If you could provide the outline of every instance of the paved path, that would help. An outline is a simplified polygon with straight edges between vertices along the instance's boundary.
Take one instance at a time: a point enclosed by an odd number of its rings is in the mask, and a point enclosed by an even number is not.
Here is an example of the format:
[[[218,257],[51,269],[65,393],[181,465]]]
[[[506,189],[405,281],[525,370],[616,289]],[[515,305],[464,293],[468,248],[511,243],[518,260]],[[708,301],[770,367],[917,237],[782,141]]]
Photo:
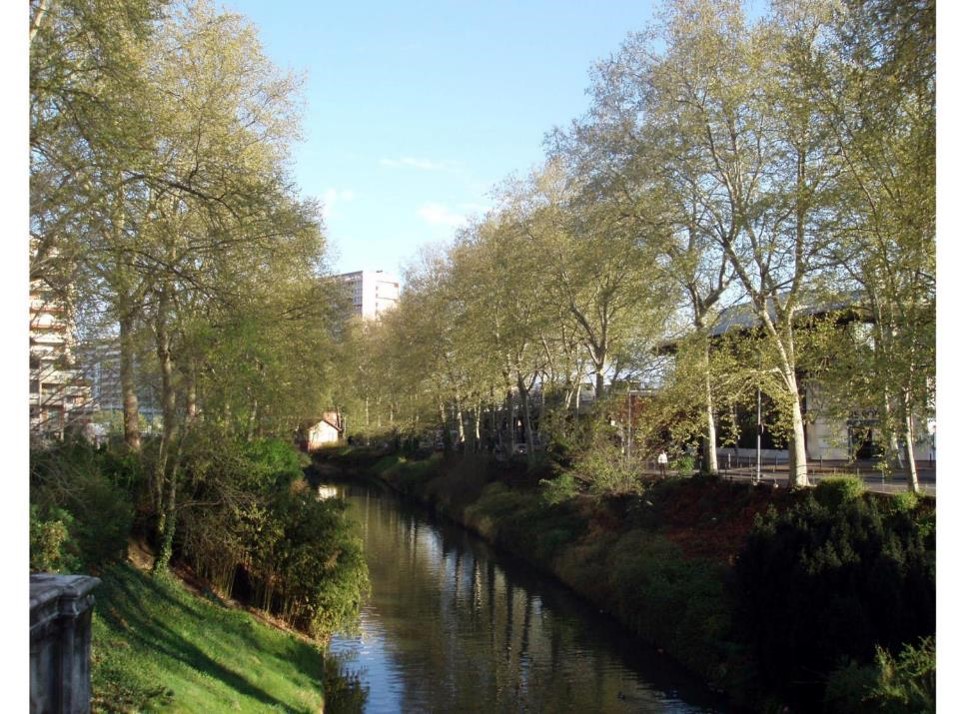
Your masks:
[[[885,480],[876,468],[876,463],[862,462],[850,464],[840,462],[808,463],[809,479],[815,483],[823,477],[842,473],[858,475],[864,482],[867,489],[874,492],[891,493],[903,492],[907,490],[907,479],[905,473],[897,473]],[[786,487],[788,483],[788,470],[785,464],[761,463],[761,480],[765,483],[775,483],[781,487]],[[936,467],[925,463],[918,466],[918,475],[922,492],[930,496],[936,497]],[[753,481],[756,477],[756,465],[728,469],[721,468],[721,476],[735,480]],[[646,470],[651,475],[657,473],[649,465]]]
[[[897,474],[885,481],[879,472],[871,471],[862,472],[859,474],[868,490],[877,492],[890,493],[903,492],[907,490],[907,480],[904,474]],[[765,483],[776,483],[782,487],[786,487],[788,483],[788,477],[786,469],[775,470],[773,466],[767,467],[761,465],[761,480]],[[935,497],[936,493],[935,475],[921,470],[919,477],[921,490],[924,494]],[[725,477],[736,480],[754,480],[756,476],[755,468],[734,470],[721,474]],[[809,473],[809,478],[814,484],[823,477],[833,475],[833,471]],[[838,469],[836,473],[857,473],[854,471]]]

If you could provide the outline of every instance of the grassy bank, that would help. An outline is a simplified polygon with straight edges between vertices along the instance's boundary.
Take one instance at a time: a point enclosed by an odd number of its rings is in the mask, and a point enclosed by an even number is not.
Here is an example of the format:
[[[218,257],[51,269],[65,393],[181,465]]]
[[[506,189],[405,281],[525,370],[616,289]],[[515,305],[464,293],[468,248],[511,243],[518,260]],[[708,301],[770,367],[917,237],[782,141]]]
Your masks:
[[[124,712],[160,709],[177,712],[255,712],[270,711],[315,712],[324,709],[324,662],[321,651],[301,638],[265,624],[243,611],[229,608],[191,593],[174,577],[158,578],[142,573],[127,563],[111,567],[101,575],[103,582],[95,592],[96,602],[93,624],[92,671],[95,711]]]
[[[501,549],[520,556],[561,581],[730,696],[735,703],[756,711],[781,711],[784,702],[805,711],[873,711],[882,706],[898,711],[927,711],[933,695],[933,640],[921,638],[933,634],[933,504],[904,498],[886,499],[863,494],[851,479],[796,492],[707,477],[648,481],[628,495],[582,494],[568,471],[540,483],[519,464],[504,464],[476,456],[378,454],[354,449],[320,455],[319,469],[375,477],[465,525]],[[903,603],[900,612],[888,612],[891,600]],[[773,640],[763,633],[776,630]]]

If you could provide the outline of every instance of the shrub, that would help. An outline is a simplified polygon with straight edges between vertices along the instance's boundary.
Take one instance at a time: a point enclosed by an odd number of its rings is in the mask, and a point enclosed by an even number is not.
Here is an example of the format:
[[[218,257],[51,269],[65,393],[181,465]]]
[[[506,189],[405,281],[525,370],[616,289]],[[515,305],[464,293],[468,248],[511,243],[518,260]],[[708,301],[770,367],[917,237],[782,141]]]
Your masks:
[[[695,462],[693,457],[685,454],[677,458],[674,463],[675,468],[679,476],[688,477],[693,475],[696,469]]]
[[[244,454],[254,468],[266,479],[272,480],[277,487],[285,487],[301,476],[305,465],[309,463],[309,459],[290,444],[276,439],[265,438],[252,441],[244,444]]]
[[[843,504],[860,499],[865,492],[865,486],[860,478],[850,475],[839,475],[822,478],[814,490],[814,496],[820,503],[829,508],[836,508]]]
[[[869,712],[880,711],[907,714],[936,711],[935,677],[936,669],[935,641],[933,637],[919,639],[918,646],[906,645],[898,655],[894,656],[885,648],[877,647],[875,659],[871,665],[863,665],[853,662],[840,667],[831,674],[827,683],[825,695],[825,705],[828,710],[840,712]]]
[[[39,507],[31,504],[30,511],[30,569],[34,572],[67,572],[79,570],[81,565],[75,553],[69,549],[69,528],[73,523],[73,518],[67,511],[54,507],[45,516],[41,515]]]
[[[890,500],[891,510],[904,513],[909,513],[915,510],[919,504],[919,497],[913,492],[906,491],[895,495]]]
[[[668,650],[681,661],[698,670],[716,676],[722,642],[729,638],[731,608],[724,590],[723,567],[714,563],[684,558],[680,548],[663,537],[641,530],[634,530],[624,535],[614,546],[608,564],[615,601],[620,612],[640,634]]]
[[[874,499],[838,500],[834,496],[851,492],[838,485],[827,499],[809,497],[781,514],[772,511],[755,526],[736,564],[738,630],[752,648],[763,683],[787,698],[796,698],[808,704],[821,700],[826,675],[846,659],[866,660],[872,656],[876,646],[890,648],[933,633],[935,621],[935,592],[933,562],[916,521],[904,513],[882,513]],[[837,504],[827,508],[821,501]]]
[[[545,502],[549,505],[556,505],[566,501],[574,497],[578,491],[578,486],[572,474],[568,473],[564,473],[552,480],[544,479],[539,481],[542,491],[542,496]]]
[[[139,474],[125,469],[123,460],[116,460],[107,452],[99,452],[85,442],[69,442],[31,454],[31,545],[36,567],[51,567],[58,570],[95,568],[123,556],[133,521],[132,499],[125,487],[139,482]]]
[[[584,479],[589,482],[591,491],[598,494],[619,494],[640,492],[642,488],[637,474],[625,464],[623,456],[618,448],[610,442],[598,441],[577,459],[573,469]]]

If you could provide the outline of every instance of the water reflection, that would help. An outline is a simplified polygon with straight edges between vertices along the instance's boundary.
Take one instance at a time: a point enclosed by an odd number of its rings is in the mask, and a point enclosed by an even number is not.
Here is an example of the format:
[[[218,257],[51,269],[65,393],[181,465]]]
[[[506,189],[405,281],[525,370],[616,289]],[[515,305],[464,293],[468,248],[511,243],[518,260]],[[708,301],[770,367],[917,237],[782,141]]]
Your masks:
[[[362,614],[359,637],[336,637],[330,647],[347,676],[354,675],[367,690],[364,712],[576,711],[581,712],[692,712],[721,710],[707,691],[684,672],[664,664],[663,658],[624,634],[614,622],[600,616],[559,585],[528,571],[523,564],[495,553],[481,541],[454,525],[439,522],[390,495],[365,486],[338,486],[363,534],[373,593]]]

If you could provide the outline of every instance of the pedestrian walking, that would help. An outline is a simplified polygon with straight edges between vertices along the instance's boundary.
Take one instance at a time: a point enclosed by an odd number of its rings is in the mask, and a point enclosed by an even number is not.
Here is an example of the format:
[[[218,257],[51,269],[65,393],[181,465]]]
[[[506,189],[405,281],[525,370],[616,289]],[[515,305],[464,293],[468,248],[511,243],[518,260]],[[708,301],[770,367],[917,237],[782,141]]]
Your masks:
[[[665,452],[662,449],[657,458],[658,467],[659,473],[661,477],[666,477],[666,470],[668,462],[668,458]]]

